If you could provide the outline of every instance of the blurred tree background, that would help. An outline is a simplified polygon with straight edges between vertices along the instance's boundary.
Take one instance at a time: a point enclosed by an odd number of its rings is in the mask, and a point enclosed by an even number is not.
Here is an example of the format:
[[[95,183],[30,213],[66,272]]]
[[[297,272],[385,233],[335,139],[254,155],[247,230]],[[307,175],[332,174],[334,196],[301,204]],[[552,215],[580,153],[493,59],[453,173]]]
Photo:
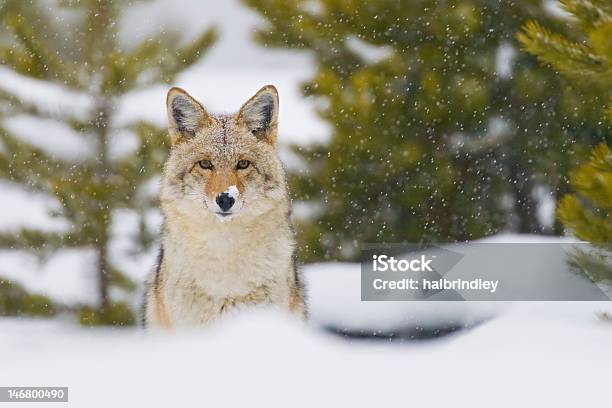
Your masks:
[[[119,42],[117,21],[131,1],[107,0],[59,1],[55,2],[7,0],[0,3],[2,30],[0,38],[0,60],[3,66],[22,76],[60,86],[66,91],[66,98],[80,98],[85,101],[83,109],[72,112],[50,112],[14,93],[4,90],[0,94],[0,178],[28,189],[56,197],[62,205],[56,216],[68,221],[70,227],[64,232],[51,232],[28,229],[0,235],[0,248],[31,250],[43,255],[62,248],[79,247],[92,248],[95,252],[95,273],[100,303],[95,307],[85,306],[79,311],[82,324],[133,324],[135,313],[129,304],[112,301],[111,288],[133,292],[135,285],[108,256],[110,228],[114,212],[118,209],[132,209],[140,214],[141,231],[137,239],[144,250],[153,240],[143,222],[146,211],[157,206],[157,198],[146,194],[145,184],[155,175],[159,173],[167,152],[166,131],[144,122],[132,123],[122,126],[114,120],[120,98],[129,92],[157,83],[169,84],[182,71],[196,62],[216,40],[216,31],[210,28],[194,41],[186,45],[180,43],[178,36],[165,32],[146,40],[129,50],[124,49]],[[35,119],[59,121],[74,131],[91,147],[93,153],[73,161],[63,160],[19,138],[3,125],[5,119],[21,115]],[[52,314],[57,307],[47,298],[30,295],[15,282],[1,281],[0,286],[0,314],[28,313],[33,314]],[[117,158],[110,154],[110,137],[126,133],[136,134],[140,146],[129,155]]]
[[[600,251],[576,254],[575,264],[594,281],[612,281],[612,267],[610,263],[612,236],[612,153],[609,148],[612,120],[612,3],[608,0],[562,0],[562,4],[565,11],[573,17],[570,23],[572,28],[564,34],[553,31],[534,21],[527,23],[518,38],[525,49],[539,58],[542,63],[550,67],[573,84],[591,101],[592,116],[584,119],[593,121],[593,125],[601,128],[607,136],[606,141],[593,148],[590,159],[572,172],[570,178],[570,185],[576,193],[565,195],[561,200],[557,209],[558,216],[565,226],[577,237],[600,247]]]
[[[563,34],[572,28],[567,19],[547,9],[551,2],[483,0],[444,1],[422,0],[407,1],[323,0],[315,1],[243,0],[267,20],[255,37],[267,47],[288,47],[310,52],[318,62],[315,75],[304,85],[304,93],[319,100],[319,114],[334,127],[329,144],[294,149],[306,165],[289,176],[296,199],[311,202],[312,217],[301,221],[299,228],[301,260],[339,259],[356,260],[362,242],[438,242],[474,239],[505,230],[527,233],[562,234],[561,225],[539,214],[543,206],[558,199],[568,191],[567,173],[587,156],[592,145],[610,138],[610,133],[595,121],[602,101],[574,88],[573,82],[560,79],[552,70],[539,65],[535,57],[521,51],[516,36],[525,22],[534,19]]]

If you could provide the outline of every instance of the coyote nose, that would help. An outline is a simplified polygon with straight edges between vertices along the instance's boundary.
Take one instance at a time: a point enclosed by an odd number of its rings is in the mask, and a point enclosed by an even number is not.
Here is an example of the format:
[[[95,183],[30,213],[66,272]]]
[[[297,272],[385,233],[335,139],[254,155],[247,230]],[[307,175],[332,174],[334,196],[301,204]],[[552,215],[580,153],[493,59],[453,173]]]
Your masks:
[[[224,193],[219,194],[216,198],[216,202],[221,209],[225,212],[229,210],[234,204],[235,203],[235,199],[229,195],[230,194],[224,192]]]

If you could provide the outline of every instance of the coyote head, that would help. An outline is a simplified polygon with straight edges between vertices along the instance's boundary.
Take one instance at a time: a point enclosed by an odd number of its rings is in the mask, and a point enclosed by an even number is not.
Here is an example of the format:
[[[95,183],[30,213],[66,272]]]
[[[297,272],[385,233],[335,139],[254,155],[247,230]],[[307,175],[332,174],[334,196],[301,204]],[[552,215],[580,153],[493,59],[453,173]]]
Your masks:
[[[276,154],[276,145],[278,110],[278,95],[275,87],[269,85],[264,87],[245,103],[236,114],[213,115],[185,91],[179,88],[172,88],[167,95],[167,109],[172,146],[164,171],[161,196],[163,209],[193,214],[195,210],[199,216],[212,216],[222,220],[245,216],[256,216],[274,209],[279,200],[286,200],[286,185],[283,167]]]

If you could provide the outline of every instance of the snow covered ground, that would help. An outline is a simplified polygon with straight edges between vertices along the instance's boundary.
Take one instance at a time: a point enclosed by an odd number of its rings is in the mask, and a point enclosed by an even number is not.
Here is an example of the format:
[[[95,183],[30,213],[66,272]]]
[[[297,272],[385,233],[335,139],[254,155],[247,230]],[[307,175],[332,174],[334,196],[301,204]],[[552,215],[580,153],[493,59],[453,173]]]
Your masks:
[[[467,331],[433,341],[401,343],[349,341],[301,324],[273,311],[253,311],[241,314],[210,328],[176,333],[144,334],[134,329],[120,330],[82,329],[57,321],[0,320],[0,385],[53,385],[69,387],[69,407],[140,406],[144,407],[191,406],[261,406],[288,407],[343,406],[349,407],[402,406],[538,407],[604,406],[609,399],[609,368],[612,361],[612,324],[595,318],[593,305],[528,304]]]

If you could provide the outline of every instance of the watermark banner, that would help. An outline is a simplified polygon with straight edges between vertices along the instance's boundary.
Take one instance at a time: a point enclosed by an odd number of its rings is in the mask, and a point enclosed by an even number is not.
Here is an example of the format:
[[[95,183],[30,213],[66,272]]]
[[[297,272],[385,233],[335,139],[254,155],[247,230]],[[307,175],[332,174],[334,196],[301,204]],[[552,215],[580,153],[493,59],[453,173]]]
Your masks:
[[[584,243],[462,243],[458,244],[438,244],[425,247],[414,244],[367,244],[362,247],[361,257],[361,300],[366,301],[610,301],[610,286],[600,280],[600,276],[612,276],[612,252],[610,247],[594,246]]]
[[[68,402],[68,387],[46,387],[30,386],[28,387],[0,387],[0,403],[5,402],[13,403],[18,402]]]

